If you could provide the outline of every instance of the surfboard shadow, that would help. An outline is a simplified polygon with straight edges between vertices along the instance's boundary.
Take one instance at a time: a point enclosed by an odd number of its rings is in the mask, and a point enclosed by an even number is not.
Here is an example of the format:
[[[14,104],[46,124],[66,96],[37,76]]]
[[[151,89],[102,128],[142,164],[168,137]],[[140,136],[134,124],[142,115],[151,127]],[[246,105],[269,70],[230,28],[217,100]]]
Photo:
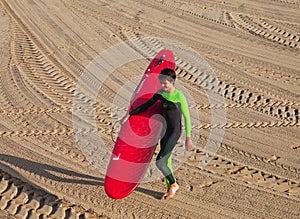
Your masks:
[[[135,190],[136,192],[140,192],[153,197],[156,199],[161,199],[161,198],[164,194],[163,192],[159,192],[152,190],[147,189],[139,187],[138,186]]]
[[[102,178],[91,176],[87,174],[78,173],[74,171],[53,166],[36,162],[26,159],[14,156],[4,154],[0,154],[0,166],[6,167],[5,169],[9,168],[12,172],[17,173],[14,169],[10,167],[6,164],[10,164],[24,170],[37,175],[53,180],[61,182],[71,183],[100,186],[104,186],[104,179]],[[54,175],[54,173],[60,174],[65,176],[61,177],[63,176]],[[80,179],[74,179],[74,177],[82,178]],[[17,177],[19,176],[14,176]]]

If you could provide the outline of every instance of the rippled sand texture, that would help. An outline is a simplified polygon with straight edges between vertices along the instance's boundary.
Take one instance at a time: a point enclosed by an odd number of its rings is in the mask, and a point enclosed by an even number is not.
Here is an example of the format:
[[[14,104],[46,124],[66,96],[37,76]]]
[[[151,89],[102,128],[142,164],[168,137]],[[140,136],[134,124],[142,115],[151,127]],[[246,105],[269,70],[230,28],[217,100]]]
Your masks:
[[[297,218],[300,214],[300,144],[299,119],[300,97],[300,0],[243,0],[221,1],[215,0],[199,1],[185,0],[122,1],[90,0],[0,0],[0,183],[0,218]],[[195,101],[190,104],[190,110],[197,114],[192,114],[195,152],[187,159],[184,155],[182,141],[178,143],[174,155],[174,164],[180,164],[175,173],[180,189],[172,200],[159,200],[165,189],[164,183],[156,176],[155,180],[144,182],[127,198],[116,201],[107,197],[103,189],[104,172],[97,169],[99,165],[104,168],[109,154],[102,154],[93,145],[94,139],[76,138],[91,133],[99,134],[108,151],[112,149],[116,135],[113,127],[115,120],[125,114],[129,99],[149,61],[160,49],[165,48],[166,42],[173,42],[191,48],[195,53],[189,55],[197,60],[196,53],[208,62],[213,70],[214,76],[183,57],[176,56],[178,80]],[[75,128],[73,122],[74,96],[89,104],[89,99],[75,92],[78,81],[91,61],[110,48],[120,44],[125,45],[128,50],[139,55],[140,59],[119,66],[102,82],[94,106],[95,129]],[[208,143],[220,147],[216,154],[207,154],[205,147]],[[121,60],[128,52],[121,51],[108,56],[112,60]],[[156,167],[151,165],[146,175],[146,180],[158,173]],[[222,121],[220,113],[213,117],[212,112],[226,111],[226,121]],[[209,95],[221,98],[224,102],[210,102]],[[223,129],[224,135],[220,144],[215,140]],[[204,168],[198,167],[205,158],[210,161]],[[87,113],[89,109],[78,108],[83,113]],[[89,157],[98,158],[91,163]],[[215,137],[209,134],[215,130]]]

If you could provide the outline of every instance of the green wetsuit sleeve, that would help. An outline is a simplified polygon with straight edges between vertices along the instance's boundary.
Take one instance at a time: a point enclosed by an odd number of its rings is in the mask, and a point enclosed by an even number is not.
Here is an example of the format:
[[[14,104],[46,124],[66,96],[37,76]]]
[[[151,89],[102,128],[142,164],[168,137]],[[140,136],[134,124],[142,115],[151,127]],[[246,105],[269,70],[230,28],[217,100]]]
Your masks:
[[[146,110],[147,109],[156,102],[158,98],[157,99],[157,94],[154,94],[152,98],[147,101],[131,111],[129,113],[130,116],[138,114]]]
[[[191,137],[191,123],[189,110],[187,102],[185,97],[181,92],[180,99],[181,107],[181,111],[182,111],[185,123],[186,135],[186,137]]]

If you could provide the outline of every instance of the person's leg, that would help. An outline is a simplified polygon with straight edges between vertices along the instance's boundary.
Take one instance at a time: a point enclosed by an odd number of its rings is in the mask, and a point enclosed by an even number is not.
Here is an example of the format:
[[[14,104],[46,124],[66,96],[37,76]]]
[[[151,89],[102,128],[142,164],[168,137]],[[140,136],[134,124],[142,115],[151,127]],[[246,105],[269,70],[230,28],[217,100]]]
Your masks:
[[[156,164],[158,168],[163,174],[166,178],[166,181],[168,189],[169,189],[169,185],[174,183],[175,181],[171,165],[171,154],[176,142],[175,140],[175,144],[171,135],[169,136],[165,136],[161,141],[160,147],[161,147],[156,159]]]
[[[164,176],[167,176],[163,173],[166,172],[161,169],[163,169],[162,164],[163,161],[157,161],[162,158],[163,150],[162,152],[162,147],[165,147],[165,143],[166,139],[164,136],[160,141],[160,146],[161,144],[160,149],[161,147],[159,154],[157,156],[156,160],[156,164],[158,168],[164,175]],[[167,192],[170,188],[170,181],[165,177],[166,187],[167,185]],[[170,168],[171,166],[171,162],[172,160],[171,155],[168,160],[168,165],[172,173],[173,173],[172,168]]]
[[[178,186],[175,180],[175,179],[172,168],[172,159],[171,155],[174,148],[180,136],[180,132],[166,132],[165,136],[162,138],[160,142],[161,148],[156,160],[156,164],[158,168],[164,175],[166,177],[166,181],[168,193],[166,193],[164,197],[170,196],[169,197],[173,196],[179,187]]]
[[[173,175],[173,179],[174,177],[172,166],[172,156],[169,156],[168,160],[167,165],[168,166],[170,170],[172,175]],[[170,188],[170,184],[171,185],[173,180],[170,181],[166,176],[166,180],[167,190],[171,189]],[[174,180],[175,182],[175,179]]]

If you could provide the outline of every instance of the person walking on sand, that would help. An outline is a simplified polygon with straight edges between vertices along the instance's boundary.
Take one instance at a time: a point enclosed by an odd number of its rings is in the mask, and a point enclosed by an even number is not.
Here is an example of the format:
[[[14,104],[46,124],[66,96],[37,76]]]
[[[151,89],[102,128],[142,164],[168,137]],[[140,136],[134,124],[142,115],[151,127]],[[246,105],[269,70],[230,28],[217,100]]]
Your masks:
[[[191,124],[188,106],[186,99],[183,93],[175,87],[176,74],[174,70],[168,68],[164,68],[158,76],[163,89],[158,90],[148,101],[142,104],[138,107],[129,112],[122,120],[123,125],[129,118],[129,117],[140,113],[146,110],[157,101],[160,100],[162,107],[162,114],[166,122],[166,129],[164,135],[160,141],[160,150],[157,156],[156,160],[156,164],[158,168],[164,175],[166,179],[167,188],[167,192],[163,195],[162,199],[166,199],[174,197],[175,193],[179,189],[179,185],[176,182],[173,172],[171,162],[171,154],[181,134],[181,120],[182,114],[184,118],[186,133],[186,137],[185,148],[189,151],[193,149],[191,138]]]

